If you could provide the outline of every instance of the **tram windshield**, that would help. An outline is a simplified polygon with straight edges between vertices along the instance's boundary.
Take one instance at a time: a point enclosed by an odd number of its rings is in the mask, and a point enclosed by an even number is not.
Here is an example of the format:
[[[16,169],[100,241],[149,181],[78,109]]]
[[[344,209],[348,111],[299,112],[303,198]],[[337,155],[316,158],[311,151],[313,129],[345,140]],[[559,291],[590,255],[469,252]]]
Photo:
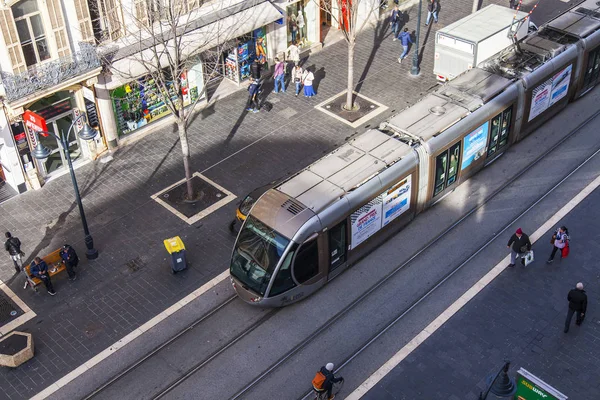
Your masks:
[[[249,288],[263,297],[272,275],[279,261],[290,241],[269,227],[250,215],[247,219],[243,228],[240,233],[235,247],[233,253],[230,271],[233,276]]]

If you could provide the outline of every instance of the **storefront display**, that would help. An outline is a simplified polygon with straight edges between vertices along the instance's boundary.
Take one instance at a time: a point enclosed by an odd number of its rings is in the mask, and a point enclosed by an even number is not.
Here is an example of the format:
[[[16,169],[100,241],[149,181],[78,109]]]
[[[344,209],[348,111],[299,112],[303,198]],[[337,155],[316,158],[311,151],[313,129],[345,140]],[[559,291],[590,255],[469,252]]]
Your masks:
[[[316,8],[312,0],[301,0],[292,4],[287,7],[287,46],[291,45],[292,43],[296,43],[298,47],[303,48],[309,47],[315,39],[312,34],[316,23],[316,18],[317,14],[314,9]]]
[[[170,110],[163,100],[155,80],[150,76],[146,76],[116,89],[111,92],[117,124],[118,135],[128,134],[150,123],[170,114]],[[203,92],[203,81],[202,64],[197,64],[189,70],[183,73],[180,77],[181,90],[184,102],[184,107],[194,103],[198,98],[199,94]],[[167,85],[171,99],[175,100],[177,95],[174,85],[170,81]]]
[[[264,27],[255,30],[251,33],[240,37],[236,40],[237,46],[224,53],[224,69],[223,73],[225,77],[237,83],[241,83],[250,77],[250,66],[255,59],[265,64],[263,68],[268,68],[266,48],[266,30]]]

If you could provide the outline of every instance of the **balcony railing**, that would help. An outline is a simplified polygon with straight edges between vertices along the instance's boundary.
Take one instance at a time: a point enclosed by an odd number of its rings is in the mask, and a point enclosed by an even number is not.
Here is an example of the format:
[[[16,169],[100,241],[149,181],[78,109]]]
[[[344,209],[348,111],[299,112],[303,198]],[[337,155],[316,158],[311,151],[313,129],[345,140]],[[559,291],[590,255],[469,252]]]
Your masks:
[[[101,66],[101,61],[97,54],[95,46],[85,43],[79,43],[80,51],[76,52],[69,56],[31,67],[26,71],[17,75],[5,72],[1,72],[0,74],[5,91],[7,100],[11,102],[52,87],[70,79],[86,73]]]

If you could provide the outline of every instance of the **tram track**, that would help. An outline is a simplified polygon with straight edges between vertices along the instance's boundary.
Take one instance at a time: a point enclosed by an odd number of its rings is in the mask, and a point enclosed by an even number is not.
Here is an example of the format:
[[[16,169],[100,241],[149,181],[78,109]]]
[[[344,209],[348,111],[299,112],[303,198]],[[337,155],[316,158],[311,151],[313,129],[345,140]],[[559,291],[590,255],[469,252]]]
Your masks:
[[[220,312],[224,311],[225,307],[235,302],[247,308],[238,298],[236,294],[227,298],[226,300],[197,319],[168,340],[156,347],[141,358],[117,374],[83,398],[85,400],[97,398],[113,387],[124,378],[143,366],[148,362],[161,357],[161,352],[169,350],[169,347],[184,339],[186,335],[194,333],[201,324],[210,322],[210,319]],[[172,388],[176,387],[179,381],[203,367],[264,323],[278,312],[278,309],[273,309],[268,311],[256,321],[249,326],[243,328],[241,333],[233,337],[201,360],[192,366],[176,379],[160,389],[159,395],[153,394],[154,398],[158,398],[169,392]],[[265,311],[261,309],[256,309],[258,313]]]
[[[229,398],[240,399],[246,394],[254,389],[270,374],[296,354],[306,347],[343,317],[347,315],[399,272],[407,267],[418,257],[450,233],[514,182],[594,120],[600,116],[600,110],[582,122],[565,136],[537,157],[524,168],[514,174],[473,208],[465,213],[457,220],[378,281],[351,303],[338,312],[317,329],[251,381],[248,385]],[[167,341],[151,351],[88,395],[84,399],[94,399],[149,361],[159,357],[161,352],[174,345],[186,335],[218,313],[225,312],[225,307],[235,301],[237,296],[231,296],[218,306],[207,312]],[[376,332],[353,353],[342,362],[338,371],[345,367],[415,308],[431,295],[510,226],[515,221],[511,221],[499,232],[492,235],[478,251],[473,253],[457,266],[446,274],[403,310],[381,329]],[[149,397],[156,399],[162,398],[186,381],[196,373],[274,316],[281,308],[268,311],[239,334],[233,337],[179,375],[177,379],[171,381]],[[598,148],[588,157],[535,202],[527,207],[515,219],[520,218],[541,201],[596,155],[600,150]],[[307,398],[309,391],[301,399]]]
[[[244,395],[259,385],[265,378],[291,358],[305,348],[317,338],[368,298],[378,289],[393,277],[412,263],[415,259],[442,239],[501,193],[522,176],[589,124],[600,116],[600,109],[582,122],[556,143],[541,154],[524,168],[516,173],[475,207],[470,210],[411,256],[374,284],[365,292],[333,316],[329,320],[296,346],[285,354],[242,389],[232,396],[230,400],[242,399]],[[500,230],[492,235],[474,252],[465,259],[457,266],[445,274],[436,282],[428,287],[425,292],[414,300],[382,328],[377,331],[352,354],[341,362],[335,372],[337,373],[351,362],[419,305],[433,294],[446,282],[486,248],[495,240],[534,207],[547,197],[563,183],[591,160],[600,152],[599,147],[586,156],[584,161],[580,163],[541,196],[529,205]],[[300,399],[306,399],[311,395],[312,391],[308,390]]]

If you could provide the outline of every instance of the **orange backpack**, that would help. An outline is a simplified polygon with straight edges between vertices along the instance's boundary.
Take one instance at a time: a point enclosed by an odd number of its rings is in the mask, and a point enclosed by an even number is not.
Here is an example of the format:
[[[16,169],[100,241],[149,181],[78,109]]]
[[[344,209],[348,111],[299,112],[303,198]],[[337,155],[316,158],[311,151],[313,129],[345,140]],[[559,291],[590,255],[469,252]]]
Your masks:
[[[313,388],[316,390],[320,391],[325,390],[323,386],[326,380],[326,376],[320,371],[318,371],[312,381]]]

